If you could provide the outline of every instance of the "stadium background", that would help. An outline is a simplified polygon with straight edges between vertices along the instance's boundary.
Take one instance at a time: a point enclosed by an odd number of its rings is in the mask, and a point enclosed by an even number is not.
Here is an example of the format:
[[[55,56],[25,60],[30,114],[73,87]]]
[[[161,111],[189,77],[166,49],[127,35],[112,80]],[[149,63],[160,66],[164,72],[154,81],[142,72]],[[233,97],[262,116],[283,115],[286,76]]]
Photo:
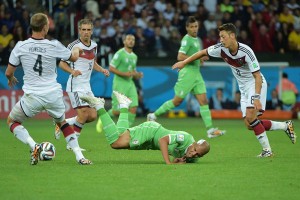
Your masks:
[[[170,66],[176,62],[176,58],[181,38],[185,33],[185,19],[192,14],[200,21],[199,35],[204,49],[218,40],[216,27],[221,23],[232,22],[238,27],[240,41],[252,47],[255,52],[259,62],[289,62],[289,67],[274,64],[261,68],[268,82],[268,99],[272,90],[278,83],[280,74],[283,70],[300,89],[300,49],[294,48],[289,42],[290,35],[296,31],[300,38],[300,11],[299,2],[291,0],[287,1],[261,1],[255,0],[251,1],[243,0],[232,1],[224,0],[197,1],[191,0],[163,1],[131,0],[100,1],[82,0],[40,0],[36,1],[30,0],[15,0],[9,1],[1,0],[0,5],[0,22],[2,38],[9,42],[5,48],[2,44],[0,51],[0,88],[1,92],[0,103],[0,117],[5,118],[11,108],[22,93],[21,91],[16,92],[9,90],[4,73],[10,52],[16,42],[30,37],[29,18],[34,12],[43,12],[49,16],[50,24],[49,39],[58,39],[66,45],[77,37],[77,21],[85,17],[90,18],[95,23],[93,38],[99,45],[98,54],[98,61],[103,67],[108,68],[108,64],[114,52],[122,47],[122,34],[131,33],[136,36],[136,45],[134,50],[139,57],[138,64],[138,70],[144,72],[144,77],[141,81],[144,97],[144,101],[147,108],[154,110],[160,106],[165,100],[172,98],[174,94],[173,87],[177,77],[177,72],[171,70]],[[237,88],[229,68],[218,65],[211,67],[201,67],[203,76],[207,84],[208,97],[214,94],[216,88],[220,87],[224,89],[225,96],[230,99],[234,99],[234,93]],[[113,75],[108,78],[103,77],[101,73],[93,73],[91,80],[92,89],[96,96],[110,98]],[[58,80],[65,90],[68,75],[58,68]],[[19,83],[15,89],[21,90],[22,82],[22,70],[18,69],[16,73]],[[176,109],[186,109],[186,102]],[[66,97],[67,110],[72,111]],[[8,34],[4,33],[3,26],[7,26]]]

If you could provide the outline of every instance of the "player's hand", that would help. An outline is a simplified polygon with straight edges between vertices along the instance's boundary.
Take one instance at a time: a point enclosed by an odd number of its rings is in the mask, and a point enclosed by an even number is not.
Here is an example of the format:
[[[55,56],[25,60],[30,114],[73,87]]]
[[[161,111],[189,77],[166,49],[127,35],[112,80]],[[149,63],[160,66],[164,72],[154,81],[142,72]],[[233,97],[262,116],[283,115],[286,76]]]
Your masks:
[[[134,75],[132,71],[127,71],[129,72],[124,72],[124,76],[129,78],[133,76]]]
[[[143,73],[141,72],[135,72],[137,71],[133,72],[133,74],[134,78],[138,79],[143,78]]]
[[[8,80],[8,84],[10,88],[13,88],[18,82],[17,78],[13,76],[14,77],[9,78]]]
[[[263,110],[262,109],[262,106],[260,100],[258,99],[254,99],[254,100],[253,104],[255,109],[259,111]]]
[[[205,63],[204,62],[209,60],[209,56],[204,56],[201,58],[200,59],[201,64]]]
[[[104,68],[102,72],[106,77],[110,76],[110,74],[109,70],[105,69]]]
[[[173,161],[173,163],[178,164],[182,164],[186,163],[186,158],[184,157],[180,158],[175,158]]]
[[[73,70],[72,73],[71,73],[73,77],[78,77],[76,76],[82,75],[82,72],[79,70]]]
[[[173,71],[174,69],[178,69],[179,72],[184,66],[185,66],[183,61],[180,61],[176,63],[172,66]]]

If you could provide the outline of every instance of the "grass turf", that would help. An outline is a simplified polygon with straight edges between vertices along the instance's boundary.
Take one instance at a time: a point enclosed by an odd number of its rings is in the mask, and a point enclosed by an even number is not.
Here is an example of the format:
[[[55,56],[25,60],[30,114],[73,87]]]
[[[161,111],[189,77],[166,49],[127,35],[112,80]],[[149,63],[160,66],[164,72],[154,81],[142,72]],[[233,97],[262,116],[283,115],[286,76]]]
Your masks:
[[[143,199],[161,199],[166,200],[189,199],[283,199],[300,199],[300,178],[299,174],[300,154],[299,143],[293,145],[283,131],[273,131],[268,134],[271,145],[275,154],[274,158],[260,159],[255,157],[261,150],[259,143],[251,131],[246,130],[242,120],[215,120],[214,124],[220,128],[228,130],[226,135],[218,138],[207,139],[205,129],[201,120],[196,118],[176,119],[166,119],[162,118],[158,121],[167,128],[175,130],[184,130],[194,135],[195,139],[206,138],[211,145],[211,152],[204,157],[196,164],[174,165],[165,165],[161,155],[160,151],[142,151],[114,150],[110,148],[103,134],[95,133],[95,123],[86,124],[79,140],[81,147],[88,150],[83,154],[94,162],[92,166],[81,166],[76,163],[74,154],[65,149],[66,143],[63,138],[55,140],[53,136],[53,126],[51,120],[27,120],[24,125],[37,142],[48,141],[55,145],[57,156],[53,161],[41,161],[35,166],[29,165],[29,148],[12,136],[5,124],[4,120],[0,121],[1,132],[0,137],[1,162],[0,167],[0,199],[120,199],[124,200]],[[295,122],[296,131],[300,124],[299,120]],[[142,122],[144,118],[138,118],[136,123]]]

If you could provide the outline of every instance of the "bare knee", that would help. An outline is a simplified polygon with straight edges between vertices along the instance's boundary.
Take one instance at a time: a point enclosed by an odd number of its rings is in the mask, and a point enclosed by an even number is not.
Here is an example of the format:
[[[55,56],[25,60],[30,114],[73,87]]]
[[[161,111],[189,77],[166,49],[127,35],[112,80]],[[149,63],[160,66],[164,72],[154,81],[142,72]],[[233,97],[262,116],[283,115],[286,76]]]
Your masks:
[[[179,106],[182,102],[183,100],[182,99],[178,99],[174,100],[173,98],[173,103],[175,107]]]

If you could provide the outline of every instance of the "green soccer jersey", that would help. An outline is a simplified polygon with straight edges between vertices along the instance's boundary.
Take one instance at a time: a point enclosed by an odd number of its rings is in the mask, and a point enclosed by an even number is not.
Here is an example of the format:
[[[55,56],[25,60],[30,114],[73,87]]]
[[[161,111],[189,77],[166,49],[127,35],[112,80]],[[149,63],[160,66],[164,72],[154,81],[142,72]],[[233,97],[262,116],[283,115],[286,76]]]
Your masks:
[[[133,52],[129,53],[123,48],[122,48],[115,53],[110,63],[110,66],[114,67],[120,71],[123,72],[133,71],[136,70],[137,59],[137,55]],[[114,77],[113,84],[116,85],[121,85],[122,87],[126,87],[133,82],[132,79],[132,77],[123,77],[116,75]]]
[[[198,38],[199,37],[193,37],[186,34],[181,41],[181,46],[179,50],[179,52],[184,54],[188,56],[190,56],[199,51],[201,47],[200,46],[200,42]],[[194,72],[196,71],[199,72],[200,62],[200,60],[198,59],[186,65],[183,69],[187,69],[183,71],[189,71],[187,70]]]
[[[162,137],[169,135],[169,141],[168,150],[168,154],[176,158],[180,158],[184,156],[188,147],[195,141],[192,135],[186,132],[182,131],[174,131],[166,129],[156,122],[149,121],[141,124],[135,127],[129,128],[131,138],[130,143],[130,149],[133,150],[148,150],[146,149],[160,150],[159,141]]]

